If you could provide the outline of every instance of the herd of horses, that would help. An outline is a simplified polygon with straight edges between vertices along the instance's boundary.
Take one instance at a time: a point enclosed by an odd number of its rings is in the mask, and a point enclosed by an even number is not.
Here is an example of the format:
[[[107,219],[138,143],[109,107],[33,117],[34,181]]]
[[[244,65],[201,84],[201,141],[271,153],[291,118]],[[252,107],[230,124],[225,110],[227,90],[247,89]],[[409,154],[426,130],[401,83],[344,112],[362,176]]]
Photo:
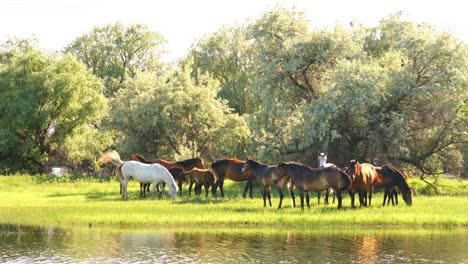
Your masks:
[[[347,192],[351,199],[351,206],[355,208],[355,197],[357,193],[360,206],[371,206],[372,195],[376,188],[384,189],[384,197],[383,206],[391,201],[393,205],[398,204],[398,188],[406,204],[411,206],[413,193],[404,175],[392,166],[386,165],[378,167],[368,163],[361,163],[356,160],[351,160],[348,167],[339,168],[332,163],[327,163],[327,152],[319,152],[317,159],[317,168],[294,162],[281,162],[277,165],[267,165],[253,159],[241,160],[231,158],[214,161],[207,169],[204,159],[200,157],[180,161],[172,162],[160,159],[152,160],[147,160],[141,154],[131,154],[131,161],[122,161],[118,153],[113,150],[102,154],[98,161],[102,163],[112,163],[116,165],[116,170],[120,184],[120,192],[123,198],[128,198],[127,191],[128,181],[132,178],[140,183],[140,196],[146,196],[152,183],[152,199],[157,192],[164,196],[164,185],[168,186],[171,197],[176,198],[178,194],[182,195],[182,183],[189,179],[189,197],[194,184],[194,193],[199,197],[203,186],[205,190],[205,197],[209,197],[209,189],[216,198],[218,187],[222,198],[224,195],[224,182],[226,178],[236,182],[247,182],[243,194],[244,199],[250,189],[251,198],[254,182],[259,185],[265,208],[268,202],[271,207],[271,188],[275,187],[280,199],[277,209],[281,208],[284,196],[282,187],[286,184],[295,208],[295,191],[299,191],[301,207],[304,211],[304,198],[308,207],[310,208],[309,192],[318,192],[318,203],[320,203],[320,193],[325,191],[324,203],[328,203],[328,198],[331,193],[338,201],[338,209],[342,207],[342,193]]]

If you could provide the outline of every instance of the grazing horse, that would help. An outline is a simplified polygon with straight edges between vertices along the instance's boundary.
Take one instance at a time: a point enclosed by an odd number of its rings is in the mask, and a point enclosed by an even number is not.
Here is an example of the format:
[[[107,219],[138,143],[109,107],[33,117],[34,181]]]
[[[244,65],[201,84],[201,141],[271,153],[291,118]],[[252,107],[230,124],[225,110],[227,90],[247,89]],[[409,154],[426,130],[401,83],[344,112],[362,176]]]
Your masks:
[[[130,155],[132,160],[136,160],[147,164],[151,164],[158,163],[168,169],[176,180],[177,180],[180,194],[182,197],[182,184],[184,180],[184,176],[182,178],[180,168],[184,171],[189,171],[194,168],[205,169],[204,163],[204,159],[200,157],[175,162],[171,162],[160,159],[152,160],[146,160],[143,155],[135,153]],[[142,187],[149,190],[149,185]]]
[[[190,179],[189,192],[189,196],[191,196],[191,191],[193,184],[195,184],[195,188],[194,190],[196,195],[199,196],[201,192],[201,187],[204,186],[206,194],[205,197],[208,197],[208,194],[210,186],[212,187],[212,193],[213,197],[216,197],[215,188],[217,180],[218,179],[215,173],[208,169],[204,169],[194,168],[190,171],[186,172],[184,172],[185,177]]]
[[[351,199],[351,204],[353,208],[355,207],[354,202],[355,193],[357,192],[359,197],[359,201],[361,206],[371,206],[371,201],[374,187],[381,183],[381,179],[377,173],[373,165],[368,163],[360,163],[356,160],[351,160],[349,166],[348,170],[349,174],[353,180],[352,187],[349,192]]]
[[[254,176],[242,173],[242,168],[246,162],[236,159],[221,159],[223,160],[218,160],[212,163],[211,167],[218,177],[218,182],[217,187],[221,188],[220,189],[221,195],[224,199],[224,181],[226,178],[236,182],[240,182],[247,181],[244,191],[242,196],[245,198],[248,189],[250,188],[250,196],[252,199],[253,177]]]
[[[179,190],[180,195],[182,195],[182,182],[184,181],[185,177],[183,174],[184,170],[182,168],[176,167],[172,167],[174,168],[169,168],[168,171],[170,172],[174,179],[177,183]],[[147,183],[147,184],[140,183],[140,197],[146,197],[146,192],[149,192],[151,183]],[[158,193],[159,191],[159,186],[160,185],[156,186]],[[163,186],[162,188],[164,189],[165,184],[163,181]]]
[[[272,206],[271,199],[271,186],[274,185],[274,179],[276,168],[276,166],[269,166],[252,159],[248,159],[242,168],[242,173],[249,175],[253,175],[256,177],[256,181],[260,184],[260,189],[263,199],[264,203],[264,207],[266,207],[266,198],[268,198],[269,203],[270,207]]]
[[[136,161],[122,161],[119,154],[114,150],[102,154],[98,161],[107,162],[111,162],[117,166],[117,171],[120,177],[119,178],[121,185],[121,191],[123,198],[128,199],[127,187],[128,181],[132,178],[141,183],[153,183],[153,188],[152,198],[153,200],[156,192],[156,185],[161,182],[165,182],[169,187],[169,193],[174,200],[177,196],[178,187],[174,179],[168,170],[159,164],[147,164]]]
[[[385,206],[386,199],[392,199],[392,204],[395,205],[393,201],[393,197],[397,198],[396,199],[396,203],[398,206],[398,201],[397,194],[395,190],[396,185],[400,189],[403,199],[408,206],[412,206],[412,199],[413,191],[409,186],[403,174],[393,167],[388,165],[385,165],[381,167],[376,167],[376,171],[380,176],[382,180],[378,187],[383,187],[385,191],[384,192],[384,197],[383,206]]]
[[[338,209],[340,209],[342,205],[342,197],[341,192],[349,188],[352,183],[350,177],[344,172],[338,168],[334,167],[329,167],[316,169],[300,164],[292,162],[287,163],[279,163],[277,167],[276,174],[278,182],[278,189],[280,193],[280,201],[278,207],[279,210],[282,204],[283,194],[281,188],[286,182],[290,180],[292,185],[296,187],[300,192],[301,206],[302,211],[304,208],[304,193],[307,193],[311,191],[316,192],[325,190],[328,188],[332,188],[336,194],[338,201]],[[307,205],[310,209],[310,204],[307,196]]]
[[[331,163],[327,163],[327,152],[318,152],[318,159],[317,157],[318,168],[329,167],[337,167],[335,164]],[[331,188],[328,188],[326,191],[325,200],[324,198],[324,203],[327,204],[329,203],[328,200],[330,193],[333,193],[333,197],[332,204],[333,202],[334,204],[336,195],[335,194]],[[319,191],[318,193],[318,204],[320,204],[320,197],[321,193]]]

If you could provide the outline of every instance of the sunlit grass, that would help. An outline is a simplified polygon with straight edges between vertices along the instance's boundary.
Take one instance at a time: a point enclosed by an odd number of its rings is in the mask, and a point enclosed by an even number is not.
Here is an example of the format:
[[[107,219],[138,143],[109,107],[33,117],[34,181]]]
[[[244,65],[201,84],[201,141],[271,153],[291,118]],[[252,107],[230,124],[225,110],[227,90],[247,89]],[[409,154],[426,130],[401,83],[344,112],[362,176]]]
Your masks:
[[[468,195],[446,196],[415,196],[411,207],[406,206],[400,197],[400,205],[382,207],[382,194],[374,194],[372,208],[350,208],[350,198],[345,194],[343,201],[343,209],[337,211],[336,204],[327,205],[317,205],[316,197],[311,198],[311,209],[306,208],[303,213],[299,208],[291,208],[291,199],[287,194],[283,203],[284,209],[276,210],[279,200],[275,194],[272,199],[273,207],[263,208],[263,201],[260,197],[258,187],[254,189],[254,199],[242,199],[241,194],[245,184],[236,184],[229,181],[225,182],[226,198],[199,198],[183,196],[176,199],[139,199],[139,185],[133,181],[129,183],[129,200],[124,200],[120,197],[118,183],[114,180],[100,182],[96,179],[44,178],[33,176],[0,176],[0,224],[51,227],[60,227],[127,228],[137,229],[156,228],[176,228],[185,229],[198,228],[205,229],[218,228],[276,228],[280,229],[297,228],[363,228],[396,227],[400,228],[427,227],[468,227]]]

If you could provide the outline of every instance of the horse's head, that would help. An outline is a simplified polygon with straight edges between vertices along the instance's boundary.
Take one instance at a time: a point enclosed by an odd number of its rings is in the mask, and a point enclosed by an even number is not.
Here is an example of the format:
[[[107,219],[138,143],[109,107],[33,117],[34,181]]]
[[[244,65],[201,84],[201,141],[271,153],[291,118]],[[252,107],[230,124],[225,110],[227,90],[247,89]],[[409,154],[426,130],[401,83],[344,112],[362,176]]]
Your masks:
[[[195,167],[202,169],[206,169],[205,162],[204,158],[200,156],[200,158],[199,156],[196,160],[196,164]]]
[[[359,161],[352,159],[354,160],[350,160],[349,164],[348,173],[352,180],[354,180],[355,176],[360,174],[360,166],[361,168]]]
[[[249,159],[245,161],[244,165],[241,170],[244,175],[249,174],[250,174],[252,169],[255,165],[256,161],[253,160],[253,159]]]
[[[408,188],[407,190],[402,191],[402,193],[403,199],[408,206],[411,206],[412,204],[413,189],[412,188]]]
[[[169,185],[168,183],[169,188],[169,192],[170,196],[174,199],[177,198],[179,189],[175,181],[172,181]]]
[[[281,162],[276,166],[276,170],[274,174],[274,182],[278,182],[279,184],[283,185],[286,180],[288,179],[287,170],[287,163]]]
[[[318,168],[320,168],[324,167],[327,162],[327,153],[325,152],[318,152],[318,159],[317,157],[318,164]]]

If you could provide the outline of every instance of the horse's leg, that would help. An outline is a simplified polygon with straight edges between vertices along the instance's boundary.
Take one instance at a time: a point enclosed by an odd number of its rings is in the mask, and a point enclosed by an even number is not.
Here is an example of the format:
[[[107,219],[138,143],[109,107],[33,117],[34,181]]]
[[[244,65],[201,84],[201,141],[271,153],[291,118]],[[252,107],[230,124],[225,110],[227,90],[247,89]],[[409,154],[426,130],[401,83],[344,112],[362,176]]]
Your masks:
[[[384,197],[382,206],[386,206],[385,205],[387,198],[388,192],[387,194],[387,189],[385,189],[384,192]]]
[[[373,194],[373,188],[371,188],[369,192],[368,201],[368,206],[370,207],[371,206],[371,202]]]
[[[157,182],[153,182],[152,193],[151,199],[154,200],[155,195],[156,193],[156,189],[158,184]]]
[[[306,195],[306,203],[308,207],[309,210],[310,208],[310,199],[309,194],[307,191],[305,195]]]
[[[224,183],[224,179],[219,181],[219,186],[221,194],[222,199],[223,198],[225,197],[224,193],[224,189],[223,187]]]
[[[321,192],[317,192],[318,204],[320,204],[320,202]]]
[[[325,191],[325,193],[324,204],[328,205],[329,203],[329,195],[330,193],[328,187]]]
[[[281,188],[277,185],[276,186],[277,190],[280,200],[279,202],[278,209],[280,209],[282,205],[282,201],[284,196]]]
[[[206,192],[205,198],[208,198],[209,188],[209,183],[207,183],[204,185],[205,189],[205,194]]]
[[[217,197],[216,194],[216,185],[214,182],[211,187],[211,189],[213,197],[217,198],[215,197]]]
[[[333,198],[332,203],[336,202],[335,201],[335,199],[336,195],[334,191],[333,193]]]
[[[342,196],[341,192],[333,192],[337,194],[336,195],[338,199],[338,208],[339,210],[342,206]]]
[[[271,198],[271,186],[268,186],[267,189],[267,195],[270,207],[272,207]]]
[[[251,177],[249,178],[251,178],[250,183],[250,192],[249,194],[251,199],[253,199],[253,184],[254,180],[253,176]]]
[[[191,192],[193,185],[193,184],[196,182],[191,179],[190,181],[188,193],[189,193],[189,198],[191,196]]]
[[[146,183],[148,184],[144,184],[143,188],[144,186],[144,193],[145,193],[144,197],[146,197],[146,192],[148,192],[149,194],[150,190],[151,183]]]
[[[355,208],[355,192],[354,192],[350,190],[349,193],[350,198],[351,200],[351,204],[352,208]]]
[[[261,185],[260,188],[261,188],[261,192],[264,204],[264,207],[266,207],[266,203],[267,195],[266,186]]]
[[[293,207],[294,209],[296,207],[295,198],[295,194],[292,189],[293,188],[289,189],[290,195],[292,199]]]
[[[250,185],[251,179],[250,181],[251,177],[250,176],[247,178],[247,182],[245,186],[244,191],[242,195],[243,198],[246,198],[246,195]]]
[[[394,196],[395,200],[395,204],[398,205],[398,194],[395,188],[394,187],[391,195]]]
[[[301,190],[300,195],[301,207],[301,211],[304,211],[304,192],[302,191]]]
[[[124,199],[128,199],[127,189],[129,178],[125,178],[122,184],[122,195]]]
[[[179,193],[182,198],[182,188],[183,180],[181,179],[178,180]]]
[[[144,188],[144,184],[142,183],[140,183],[140,198],[144,197],[143,196]]]

